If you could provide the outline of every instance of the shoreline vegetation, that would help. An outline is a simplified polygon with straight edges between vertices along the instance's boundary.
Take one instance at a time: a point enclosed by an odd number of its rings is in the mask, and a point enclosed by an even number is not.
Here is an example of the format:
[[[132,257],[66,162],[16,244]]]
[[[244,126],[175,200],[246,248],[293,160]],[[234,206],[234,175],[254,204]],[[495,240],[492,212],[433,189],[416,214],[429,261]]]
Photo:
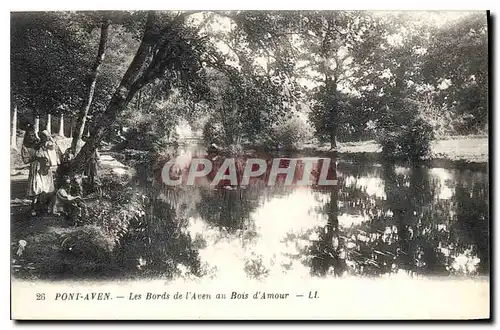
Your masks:
[[[468,136],[449,136],[434,140],[431,144],[431,154],[426,158],[421,161],[456,163],[487,164],[489,160],[488,139],[487,135],[472,135]],[[304,144],[297,148],[292,149],[291,151],[310,153],[320,152],[321,153],[329,153],[336,152],[340,158],[350,158],[355,157],[377,159],[382,158],[382,149],[373,139],[368,141],[350,142],[339,142],[336,150],[331,150],[328,143],[320,144],[312,142]],[[258,149],[265,148],[265,146],[247,145],[243,149]]]
[[[471,135],[449,136],[442,137],[431,142],[431,150],[430,154],[427,158],[422,160],[422,162],[430,162],[433,164],[438,164],[442,163],[451,165],[454,163],[458,165],[465,164],[487,165],[489,161],[489,140],[487,135]],[[336,150],[331,150],[328,143],[321,144],[314,142],[310,142],[304,143],[296,148],[288,149],[284,148],[276,149],[270,149],[261,144],[244,144],[240,147],[244,150],[265,150],[277,152],[282,151],[287,151],[309,153],[336,153],[342,159],[349,159],[356,158],[377,160],[382,157],[382,149],[378,143],[374,140],[365,140],[367,141],[345,142],[339,142]],[[26,169],[29,165],[23,164],[20,158],[18,151],[11,151],[11,168],[16,172],[22,169]],[[63,151],[71,144],[71,139],[61,139],[56,137],[57,142]],[[118,155],[122,154],[121,151],[113,151],[109,154]],[[80,148],[83,142],[77,146]],[[201,137],[195,140],[202,140]],[[20,149],[20,139],[18,144]]]

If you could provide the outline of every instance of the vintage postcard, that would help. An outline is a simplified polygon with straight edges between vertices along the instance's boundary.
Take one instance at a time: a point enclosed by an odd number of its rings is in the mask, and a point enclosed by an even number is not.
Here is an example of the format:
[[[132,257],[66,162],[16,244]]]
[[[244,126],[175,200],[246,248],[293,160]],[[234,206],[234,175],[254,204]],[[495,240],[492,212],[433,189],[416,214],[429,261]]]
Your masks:
[[[152,320],[333,320],[490,319],[490,306],[489,83],[489,13],[485,11],[164,11],[57,11],[11,12],[10,33],[11,98],[10,119],[11,318],[17,320],[133,319]]]

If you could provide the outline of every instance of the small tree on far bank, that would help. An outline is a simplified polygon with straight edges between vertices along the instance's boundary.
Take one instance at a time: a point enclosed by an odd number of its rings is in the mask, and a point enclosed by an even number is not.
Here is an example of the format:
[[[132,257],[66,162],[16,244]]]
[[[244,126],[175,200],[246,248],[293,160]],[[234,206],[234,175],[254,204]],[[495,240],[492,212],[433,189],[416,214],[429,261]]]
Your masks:
[[[395,109],[387,108],[385,112],[378,121],[376,133],[376,140],[382,147],[383,156],[400,158],[411,161],[416,161],[430,156],[430,145],[435,136],[433,128],[430,123],[423,119],[420,115],[419,103],[412,100],[405,99],[399,103],[399,108]]]

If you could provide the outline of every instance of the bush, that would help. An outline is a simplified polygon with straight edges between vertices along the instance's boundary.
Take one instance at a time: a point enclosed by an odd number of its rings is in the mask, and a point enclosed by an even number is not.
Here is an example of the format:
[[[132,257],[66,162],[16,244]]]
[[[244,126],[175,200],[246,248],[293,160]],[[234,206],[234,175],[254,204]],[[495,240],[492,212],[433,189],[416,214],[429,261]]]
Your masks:
[[[124,141],[116,145],[114,149],[118,151],[126,149],[130,149],[148,151],[156,151],[161,149],[165,147],[166,143],[162,137],[155,133],[137,128],[133,128],[126,131],[124,135]]]
[[[88,205],[89,215],[92,224],[96,225],[117,242],[125,235],[129,228],[130,222],[138,219],[144,216],[143,194],[137,187],[113,177],[102,177],[102,196],[98,199],[94,200]]]
[[[402,158],[408,160],[416,160],[424,158],[428,156],[430,151],[430,143],[435,138],[432,126],[421,118],[416,118],[407,125],[393,126],[391,131],[384,129],[377,135],[377,141],[382,147],[382,153],[387,156],[391,157]]]
[[[298,117],[289,120],[284,123],[276,125],[272,128],[269,135],[266,140],[266,144],[270,147],[276,149],[295,149],[299,147],[304,143],[310,140],[313,135],[311,126],[304,120]]]

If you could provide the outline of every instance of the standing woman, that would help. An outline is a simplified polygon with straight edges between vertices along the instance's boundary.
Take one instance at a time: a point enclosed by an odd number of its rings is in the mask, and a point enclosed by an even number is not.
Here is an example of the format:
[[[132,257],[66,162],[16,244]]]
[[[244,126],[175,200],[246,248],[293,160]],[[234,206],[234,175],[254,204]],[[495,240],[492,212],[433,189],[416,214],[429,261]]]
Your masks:
[[[43,141],[42,146],[45,150],[47,154],[47,158],[48,158],[51,169],[55,172],[56,169],[60,162],[60,158],[62,154],[61,150],[47,130],[45,130],[41,132],[41,136],[40,136]]]
[[[40,163],[39,178],[41,182],[41,192],[38,201],[42,203],[44,212],[51,212],[51,205],[53,201],[53,194],[55,190],[54,183],[54,173],[59,162],[58,154],[61,154],[56,144],[47,130],[43,130],[40,135],[40,146],[37,151],[37,155],[39,158]]]
[[[24,162],[30,164],[30,169],[28,179],[27,195],[32,198],[31,209],[31,214],[36,215],[35,205],[42,200],[43,200],[46,195],[52,193],[54,190],[54,185],[51,167],[51,156],[48,150],[53,150],[54,144],[49,141],[50,136],[47,131],[40,134],[40,140],[37,139],[34,131],[31,130],[26,132],[21,154]]]
[[[36,214],[35,209],[35,205],[37,201],[39,193],[38,183],[36,179],[37,174],[39,167],[36,154],[39,147],[40,142],[33,128],[31,127],[26,130],[23,140],[23,144],[22,146],[21,153],[22,159],[25,164],[30,164],[28,179],[27,196],[31,198],[31,214],[34,215]]]

